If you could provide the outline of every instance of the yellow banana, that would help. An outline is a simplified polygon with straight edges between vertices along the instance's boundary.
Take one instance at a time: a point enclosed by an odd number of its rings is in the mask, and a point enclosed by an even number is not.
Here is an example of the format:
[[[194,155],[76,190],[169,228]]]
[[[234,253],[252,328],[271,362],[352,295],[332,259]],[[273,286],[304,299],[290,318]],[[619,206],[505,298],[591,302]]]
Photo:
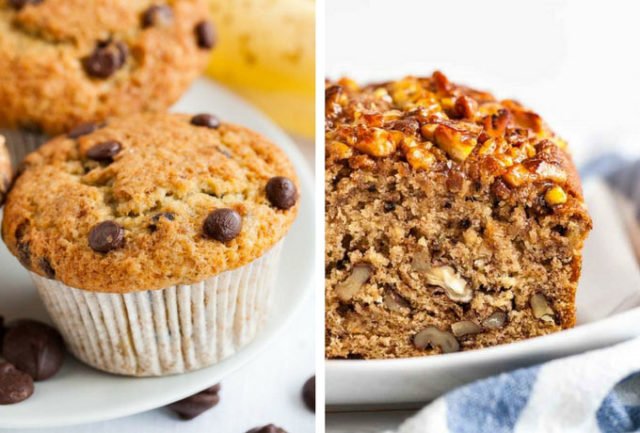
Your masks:
[[[314,133],[315,91],[315,0],[209,0],[213,18],[218,31],[218,41],[207,70],[209,75],[230,87],[262,109],[276,121],[291,132],[311,137]]]

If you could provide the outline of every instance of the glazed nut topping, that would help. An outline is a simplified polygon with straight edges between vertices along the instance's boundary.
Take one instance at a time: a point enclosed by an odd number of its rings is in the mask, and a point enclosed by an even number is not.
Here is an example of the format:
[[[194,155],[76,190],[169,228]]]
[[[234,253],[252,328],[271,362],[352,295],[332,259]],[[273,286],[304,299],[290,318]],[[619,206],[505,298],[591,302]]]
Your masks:
[[[327,82],[325,91],[326,105],[326,129],[325,133],[328,161],[348,160],[351,165],[360,157],[365,156],[375,160],[381,158],[396,158],[407,163],[413,170],[430,170],[434,167],[456,164],[464,171],[478,167],[492,167],[490,176],[503,179],[511,187],[520,187],[539,180],[550,180],[560,186],[568,180],[560,160],[555,160],[545,152],[549,145],[562,152],[567,144],[549,129],[540,116],[514,100],[498,100],[490,94],[450,82],[443,73],[435,71],[431,77],[407,77],[397,81],[361,86],[348,79]]]
[[[451,329],[453,333],[456,337],[462,337],[466,335],[472,335],[480,333],[483,331],[482,327],[473,321],[466,320],[462,321],[456,322],[451,325]]]
[[[354,266],[350,274],[346,279],[336,286],[336,292],[339,299],[344,302],[351,300],[369,280],[372,274],[372,266],[366,263],[359,263]]]
[[[438,267],[431,267],[425,274],[428,284],[438,286],[444,289],[446,294],[452,301],[466,303],[470,302],[473,296],[473,290],[467,286],[466,281],[459,275],[455,271],[451,266],[440,266]]]
[[[552,187],[546,191],[545,196],[545,200],[549,205],[553,206],[560,205],[566,203],[567,199],[567,195],[562,187],[556,185],[556,186]]]
[[[434,137],[436,144],[450,156],[454,161],[464,161],[473,150],[477,143],[476,138],[468,135],[461,131],[445,125],[438,125],[434,132]]]
[[[433,347],[439,347],[443,353],[450,353],[460,351],[460,345],[454,335],[449,332],[441,330],[433,326],[429,326],[416,334],[413,339],[413,342],[416,348],[423,350],[430,346]]]
[[[533,295],[530,299],[530,305],[532,309],[533,314],[535,318],[549,323],[554,324],[555,322],[554,318],[555,314],[544,295],[538,293]]]

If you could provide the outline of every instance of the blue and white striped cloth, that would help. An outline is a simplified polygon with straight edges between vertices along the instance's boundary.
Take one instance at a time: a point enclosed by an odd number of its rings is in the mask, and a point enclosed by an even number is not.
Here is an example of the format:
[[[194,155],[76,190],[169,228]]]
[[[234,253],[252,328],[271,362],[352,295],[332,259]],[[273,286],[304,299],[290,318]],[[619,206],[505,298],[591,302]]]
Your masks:
[[[619,433],[640,431],[640,337],[612,347],[554,361],[488,378],[457,389],[437,400],[402,425],[397,433]]]
[[[498,375],[458,388],[435,401],[402,425],[396,433],[617,433],[640,432],[640,337],[630,341],[607,348],[549,362],[543,364]],[[629,164],[622,159],[614,156],[605,156],[583,166],[582,177],[598,176],[605,177],[611,186],[629,199],[635,206],[636,215],[640,218],[640,162]]]

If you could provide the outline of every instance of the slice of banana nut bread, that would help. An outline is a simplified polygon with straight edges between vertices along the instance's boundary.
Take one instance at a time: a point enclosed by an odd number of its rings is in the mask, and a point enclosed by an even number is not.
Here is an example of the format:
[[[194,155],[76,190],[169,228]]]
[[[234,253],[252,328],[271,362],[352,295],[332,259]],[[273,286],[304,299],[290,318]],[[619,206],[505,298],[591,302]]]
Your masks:
[[[497,100],[490,94],[452,83],[439,71],[428,78],[408,77],[398,81],[360,87],[348,78],[326,84],[326,353],[328,358],[372,359],[429,355],[491,346],[555,332],[575,325],[575,294],[581,267],[581,248],[591,226],[577,174],[563,141],[549,129],[540,116],[512,100]]]

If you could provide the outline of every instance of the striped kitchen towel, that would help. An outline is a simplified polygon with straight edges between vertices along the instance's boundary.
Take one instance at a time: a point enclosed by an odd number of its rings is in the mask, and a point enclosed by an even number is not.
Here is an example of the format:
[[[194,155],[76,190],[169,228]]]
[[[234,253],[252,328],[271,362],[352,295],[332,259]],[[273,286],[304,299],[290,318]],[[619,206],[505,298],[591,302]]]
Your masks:
[[[541,365],[522,369],[488,378],[457,389],[438,399],[402,425],[396,433],[609,433],[640,432],[640,337],[611,347],[549,362]]]
[[[553,361],[488,378],[459,388],[438,399],[403,424],[396,433],[615,433],[640,432],[640,337],[630,341],[607,348]],[[625,198],[634,211],[637,223],[640,218],[640,161],[632,162],[614,154],[601,156],[582,166],[581,178],[604,177],[610,186]]]

